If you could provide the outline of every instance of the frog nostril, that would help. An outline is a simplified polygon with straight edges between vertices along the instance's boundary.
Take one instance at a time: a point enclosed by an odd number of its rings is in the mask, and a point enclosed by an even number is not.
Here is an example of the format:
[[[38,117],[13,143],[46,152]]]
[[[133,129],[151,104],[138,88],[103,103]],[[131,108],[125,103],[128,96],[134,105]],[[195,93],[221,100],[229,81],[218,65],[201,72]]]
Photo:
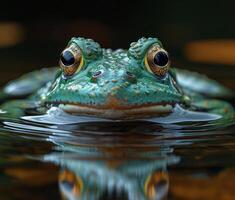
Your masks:
[[[95,78],[99,77],[102,73],[102,71],[97,71],[91,76],[94,78]]]
[[[128,71],[126,73],[128,77],[133,78],[136,76],[132,73]]]
[[[128,71],[126,71],[126,73],[127,79],[131,81],[131,82],[135,82],[136,80],[136,76],[132,73]]]
[[[100,71],[97,71],[92,74],[92,78],[94,81],[97,80],[98,77],[102,75],[103,71],[99,70]]]

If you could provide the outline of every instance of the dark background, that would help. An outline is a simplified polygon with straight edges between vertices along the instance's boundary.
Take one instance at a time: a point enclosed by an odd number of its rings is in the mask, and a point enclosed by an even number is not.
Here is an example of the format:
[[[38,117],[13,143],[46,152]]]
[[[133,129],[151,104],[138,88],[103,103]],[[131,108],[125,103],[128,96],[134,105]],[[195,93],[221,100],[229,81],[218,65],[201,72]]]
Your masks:
[[[234,80],[235,76],[235,1],[229,1],[199,0],[195,1],[183,0],[172,1],[168,0],[162,1],[155,0],[143,1],[126,1],[122,0],[96,1],[80,0],[76,1],[17,1],[1,2],[0,15],[0,85],[20,75],[20,74],[44,67],[57,65],[60,53],[66,45],[70,38],[74,36],[79,36],[92,38],[98,42],[104,47],[117,48],[128,48],[129,44],[143,36],[158,37],[169,52],[171,56],[173,66],[191,69],[197,71],[204,73],[222,82],[231,88],[235,88]]]

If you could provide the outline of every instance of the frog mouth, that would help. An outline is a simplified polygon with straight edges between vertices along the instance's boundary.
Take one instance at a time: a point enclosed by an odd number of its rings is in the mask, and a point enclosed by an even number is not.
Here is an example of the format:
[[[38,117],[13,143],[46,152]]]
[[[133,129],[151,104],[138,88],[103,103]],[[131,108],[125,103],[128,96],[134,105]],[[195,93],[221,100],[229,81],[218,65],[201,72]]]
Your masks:
[[[87,105],[68,103],[50,103],[50,107],[54,106],[58,107],[64,111],[71,114],[75,115],[88,116],[92,116],[104,118],[109,119],[129,119],[146,118],[162,116],[165,116],[173,112],[173,109],[175,105],[174,103],[150,104],[152,105],[128,106],[119,107],[109,106],[97,106]]]

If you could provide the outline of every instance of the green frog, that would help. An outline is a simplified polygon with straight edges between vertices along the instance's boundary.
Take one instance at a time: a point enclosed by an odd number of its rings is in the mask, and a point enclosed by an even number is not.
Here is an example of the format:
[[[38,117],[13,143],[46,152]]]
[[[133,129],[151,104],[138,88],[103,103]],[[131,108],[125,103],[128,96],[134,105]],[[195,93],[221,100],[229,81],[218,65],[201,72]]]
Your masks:
[[[131,43],[129,49],[125,50],[121,49],[114,50],[101,48],[99,44],[91,39],[87,39],[80,37],[70,39],[65,49],[61,53],[59,62],[60,68],[49,68],[27,74],[16,80],[9,83],[3,88],[1,97],[12,97],[29,96],[29,101],[38,106],[42,106],[47,108],[56,107],[67,113],[78,116],[89,116],[114,120],[133,119],[154,118],[167,116],[174,112],[177,106],[189,112],[203,112],[217,115],[223,118],[234,118],[234,110],[232,106],[225,101],[215,99],[222,97],[228,97],[233,95],[231,91],[218,83],[217,82],[195,72],[190,72],[186,70],[172,68],[168,52],[164,48],[161,42],[156,38],[142,38],[135,42]],[[14,105],[27,101],[23,100],[14,103]]]

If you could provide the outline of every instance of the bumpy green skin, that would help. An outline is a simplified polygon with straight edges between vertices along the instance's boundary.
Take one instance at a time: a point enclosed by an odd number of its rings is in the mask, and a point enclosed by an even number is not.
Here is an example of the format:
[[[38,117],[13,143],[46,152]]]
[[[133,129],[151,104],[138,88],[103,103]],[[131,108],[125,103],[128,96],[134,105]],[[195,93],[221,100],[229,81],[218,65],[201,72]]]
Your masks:
[[[73,38],[68,44],[74,43],[82,49],[85,63],[83,68],[81,71],[69,78],[64,78],[62,74],[58,77],[53,85],[53,88],[48,91],[43,98],[46,102],[67,102],[95,106],[108,105],[114,98],[119,106],[128,106],[126,107],[138,106],[146,104],[152,104],[168,102],[182,102],[183,95],[176,89],[173,83],[173,77],[168,73],[164,79],[156,77],[157,76],[147,71],[143,61],[147,50],[154,44],[158,44],[162,46],[160,42],[155,38],[142,38],[135,43],[132,43],[128,51],[119,49],[120,50],[113,51],[109,49],[101,49],[98,43],[97,43],[92,40],[81,38]],[[103,72],[101,76],[95,79],[91,76],[99,71]],[[133,77],[129,77],[127,73],[131,73]]]
[[[130,44],[130,48],[126,50],[119,49],[114,51],[110,49],[104,49],[97,43],[92,40],[78,37],[79,38],[72,38],[68,45],[73,44],[77,45],[82,51],[84,61],[84,65],[80,71],[69,77],[65,77],[62,71],[57,68],[45,69],[27,74],[15,81],[9,83],[0,93],[0,98],[13,97],[25,96],[31,94],[29,106],[32,107],[32,102],[36,102],[36,105],[46,106],[62,104],[77,105],[85,107],[89,109],[94,108],[100,110],[112,110],[111,114],[104,116],[108,118],[113,118],[112,115],[121,110],[129,110],[137,108],[147,108],[158,105],[171,105],[180,104],[185,110],[202,111],[221,115],[223,119],[234,119],[234,108],[227,102],[214,99],[218,97],[226,97],[231,96],[231,92],[217,82],[197,73],[171,68],[165,77],[159,77],[147,70],[144,60],[147,52],[152,46],[156,44],[163,47],[161,42],[155,38],[142,38],[137,41]],[[133,116],[137,118],[146,117],[154,117],[153,113],[148,116],[149,109],[138,113]],[[2,105],[1,109],[10,109],[15,102]],[[103,73],[95,78],[92,76],[99,71]],[[126,112],[123,112],[120,118],[126,118]],[[93,112],[92,115],[99,117],[99,113]],[[28,101],[23,100],[25,106]],[[154,115],[158,116],[157,111]],[[21,103],[17,101],[17,105]]]

